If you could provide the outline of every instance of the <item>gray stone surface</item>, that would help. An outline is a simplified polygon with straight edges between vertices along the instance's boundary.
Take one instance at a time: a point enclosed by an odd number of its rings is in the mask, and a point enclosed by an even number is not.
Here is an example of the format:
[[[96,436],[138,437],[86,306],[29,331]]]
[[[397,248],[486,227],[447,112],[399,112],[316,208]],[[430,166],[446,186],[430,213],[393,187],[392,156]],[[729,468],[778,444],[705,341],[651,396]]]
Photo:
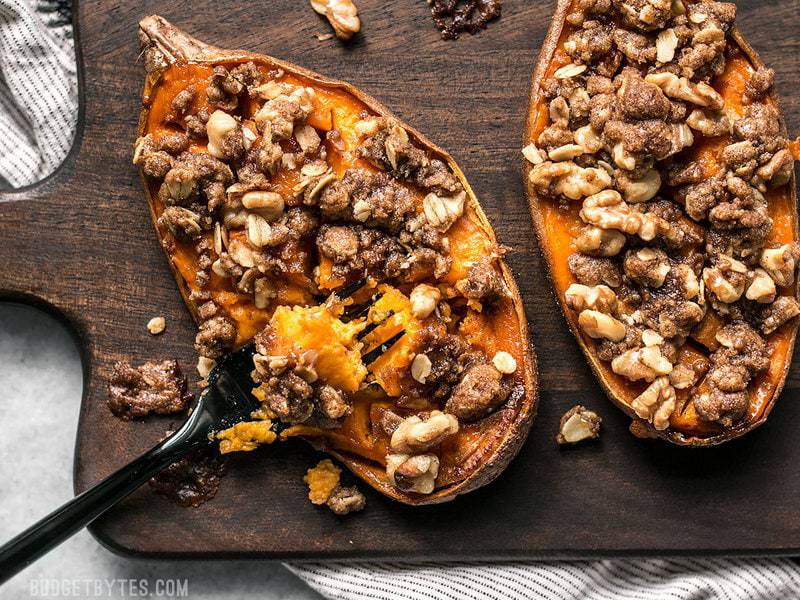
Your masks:
[[[4,429],[0,441],[0,544],[71,497],[73,452],[82,384],[81,366],[77,350],[67,331],[50,316],[29,307],[0,303],[0,421]],[[12,600],[34,597],[120,598],[145,597],[157,598],[168,580],[185,583],[191,600],[265,599],[301,600],[322,598],[278,563],[261,561],[154,561],[132,560],[117,556],[102,548],[86,531],[82,531],[0,588],[0,598]]]

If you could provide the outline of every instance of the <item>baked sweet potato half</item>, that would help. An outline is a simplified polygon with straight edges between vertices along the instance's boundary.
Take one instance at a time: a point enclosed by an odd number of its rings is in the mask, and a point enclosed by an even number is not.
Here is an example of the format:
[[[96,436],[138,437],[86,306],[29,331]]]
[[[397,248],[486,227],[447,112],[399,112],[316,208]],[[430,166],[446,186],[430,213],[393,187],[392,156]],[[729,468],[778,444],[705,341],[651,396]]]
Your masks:
[[[270,440],[268,418],[288,425],[281,437],[298,436],[341,460],[353,473],[384,494],[407,505],[443,502],[488,483],[505,468],[524,442],[537,408],[535,363],[519,293],[489,223],[461,170],[445,152],[396,118],[371,97],[349,85],[267,56],[213,47],[194,39],[153,15],[139,23],[147,74],[133,164],[140,165],[152,218],[184,298],[200,327],[195,343],[202,377],[219,356],[256,338],[253,393],[264,403],[252,422],[222,434],[222,451],[247,450]],[[335,294],[361,280],[356,292]]]
[[[794,276],[799,255],[793,144],[787,141],[779,105],[772,89],[774,76],[734,26],[736,7],[731,3],[671,0],[560,0],[534,71],[524,143],[524,176],[534,225],[561,308],[584,354],[610,399],[634,419],[630,430],[640,436],[657,436],[680,445],[708,446],[736,438],[764,422],[775,404],[789,369],[800,310]]]

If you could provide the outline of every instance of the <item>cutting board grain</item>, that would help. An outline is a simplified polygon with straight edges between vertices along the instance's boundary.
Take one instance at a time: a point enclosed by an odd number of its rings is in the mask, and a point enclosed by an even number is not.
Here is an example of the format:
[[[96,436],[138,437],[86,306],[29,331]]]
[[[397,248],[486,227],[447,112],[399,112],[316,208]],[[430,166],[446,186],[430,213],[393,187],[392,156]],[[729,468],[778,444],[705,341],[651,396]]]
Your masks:
[[[627,431],[628,420],[605,399],[582,358],[553,297],[534,241],[519,171],[519,155],[531,72],[553,8],[551,1],[506,0],[502,19],[480,35],[445,43],[432,26],[425,1],[359,0],[364,32],[345,47],[335,40],[320,42],[312,34],[328,32],[327,24],[300,0],[274,0],[254,3],[201,0],[191,3],[85,1],[78,5],[76,40],[79,49],[81,105],[79,132],[72,152],[61,170],[41,184],[0,197],[0,298],[33,303],[54,312],[70,326],[82,348],[85,382],[75,460],[75,490],[79,493],[154,444],[173,423],[165,417],[125,424],[112,417],[105,405],[106,382],[113,361],[176,357],[188,372],[194,367],[193,325],[153,232],[136,170],[130,164],[143,78],[135,27],[141,17],[157,12],[206,42],[271,54],[360,86],[452,153],[472,184],[502,241],[513,249],[508,259],[518,278],[540,360],[542,395],[538,418],[520,455],[494,484],[446,505],[416,508],[395,504],[367,489],[368,507],[362,514],[342,519],[307,502],[302,475],[317,456],[299,441],[234,457],[216,499],[196,509],[182,509],[142,488],[90,528],[100,541],[116,551],[147,556],[257,556],[279,558],[465,558],[572,557],[655,554],[800,553],[800,468],[798,372],[795,368],[768,424],[740,440],[709,450],[683,449],[633,438]],[[790,131],[800,130],[800,1],[739,2],[739,27],[776,72]],[[577,401],[592,407],[605,419],[600,442],[560,452],[552,441],[561,413]],[[168,325],[163,336],[149,337],[144,325],[155,315],[165,315]]]

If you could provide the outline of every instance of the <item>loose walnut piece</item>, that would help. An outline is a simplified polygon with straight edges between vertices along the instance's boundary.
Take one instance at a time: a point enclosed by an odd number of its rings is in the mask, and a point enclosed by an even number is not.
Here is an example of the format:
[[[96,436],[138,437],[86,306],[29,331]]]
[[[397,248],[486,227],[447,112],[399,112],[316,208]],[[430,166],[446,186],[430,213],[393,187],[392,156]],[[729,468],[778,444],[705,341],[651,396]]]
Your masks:
[[[399,490],[410,491],[423,494],[431,494],[435,488],[435,480],[438,474],[439,466],[439,460],[437,456],[432,454],[423,454],[412,456],[405,454],[388,454],[386,458],[386,472],[389,479]]]
[[[165,318],[163,316],[159,316],[153,318],[148,321],[147,326],[148,331],[152,335],[156,335],[160,334],[165,330],[166,324]]]
[[[410,369],[412,377],[414,380],[420,383],[425,384],[428,376],[430,375],[432,367],[431,361],[427,355],[419,352],[414,358],[411,364]]]
[[[216,110],[211,114],[207,123],[206,128],[208,139],[208,152],[213,156],[220,159],[225,159],[230,158],[225,150],[225,138],[236,131],[240,126],[237,120],[227,113],[220,110]]]
[[[559,445],[574,444],[587,439],[595,439],[599,438],[599,432],[602,420],[597,414],[581,405],[576,405],[566,412],[560,420],[559,431],[556,437],[556,441]]]
[[[393,452],[404,454],[422,453],[441,443],[446,438],[458,432],[459,426],[458,419],[453,415],[434,410],[424,420],[418,416],[414,415],[403,420],[392,435],[390,445]]]
[[[356,33],[360,30],[360,20],[357,13],[357,9],[352,0],[309,0],[314,11],[326,17],[333,28],[336,35],[339,39],[348,40]]]

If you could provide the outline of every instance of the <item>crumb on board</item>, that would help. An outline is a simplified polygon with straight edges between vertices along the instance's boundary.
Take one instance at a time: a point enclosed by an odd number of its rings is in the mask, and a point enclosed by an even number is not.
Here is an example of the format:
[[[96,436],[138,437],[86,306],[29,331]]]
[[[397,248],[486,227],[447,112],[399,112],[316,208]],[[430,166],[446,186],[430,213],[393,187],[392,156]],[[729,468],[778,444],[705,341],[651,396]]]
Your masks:
[[[136,368],[125,362],[118,362],[113,366],[108,388],[108,397],[107,404],[114,415],[124,420],[145,417],[151,413],[162,414],[171,414],[184,412],[194,397],[187,389],[187,381],[175,360],[166,360],[159,362],[147,362]]]
[[[313,504],[320,505],[325,504],[340,481],[341,469],[332,463],[331,459],[322,459],[315,467],[308,469],[306,474],[303,479],[307,483],[309,488],[308,497]]]
[[[340,485],[341,469],[332,463],[331,459],[322,459],[315,467],[308,469],[303,479],[309,486],[308,498],[315,505],[327,505],[331,511],[340,516],[363,510],[366,504],[366,499],[356,486],[345,487]]]
[[[594,412],[581,405],[574,406],[563,415],[560,422],[559,431],[556,437],[556,441],[559,445],[574,444],[587,439],[595,439],[599,437],[599,432],[602,419]]]
[[[147,324],[147,328],[150,334],[155,336],[163,333],[166,327],[166,319],[162,316],[158,316],[149,320]]]

